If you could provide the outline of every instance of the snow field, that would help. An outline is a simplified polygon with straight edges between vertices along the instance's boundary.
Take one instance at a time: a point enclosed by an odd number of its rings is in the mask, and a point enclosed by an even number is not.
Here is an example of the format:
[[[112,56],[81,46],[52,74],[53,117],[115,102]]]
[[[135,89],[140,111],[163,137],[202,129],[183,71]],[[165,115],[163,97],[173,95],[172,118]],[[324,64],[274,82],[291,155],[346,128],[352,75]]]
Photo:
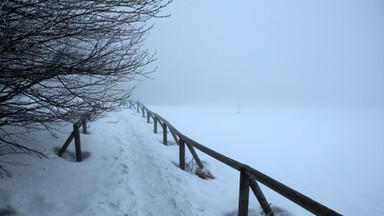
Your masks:
[[[336,211],[344,215],[384,215],[382,194],[384,194],[384,171],[382,167],[384,160],[384,112],[380,109],[349,107],[272,106],[250,105],[240,105],[239,111],[236,104],[229,104],[213,105],[205,104],[193,106],[150,106],[149,108],[162,116],[175,126],[178,130],[202,144],[234,159],[247,164]],[[272,191],[262,186],[263,191],[268,201],[274,205],[282,208],[294,215],[312,215],[306,211]],[[218,167],[208,158],[211,168],[211,172],[215,175],[224,175],[227,171]],[[237,183],[237,174],[227,176],[232,185]],[[250,206],[259,206],[256,202]],[[250,201],[255,200],[250,196]]]
[[[45,136],[44,142],[40,143],[38,147],[45,148],[49,159],[39,159],[32,156],[18,155],[8,159],[17,164],[11,167],[14,177],[0,180],[0,212],[15,215],[130,215],[223,215],[227,212],[233,210],[225,207],[217,197],[226,197],[226,190],[215,185],[214,181],[203,180],[192,174],[180,170],[175,164],[178,160],[178,146],[163,146],[160,141],[161,136],[151,133],[152,125],[146,124],[139,114],[127,109],[117,113],[113,113],[108,117],[89,124],[89,135],[81,135],[83,153],[90,154],[82,162],[78,163],[68,160],[70,156],[66,153],[65,160],[56,156],[54,152],[54,146],[61,146],[69,134],[71,125],[64,129],[67,133],[60,134],[58,139],[54,139],[45,134],[36,134],[37,137]],[[71,144],[67,151],[74,152],[74,143]]]
[[[57,140],[44,133],[35,134],[41,141],[36,147],[45,150],[50,159],[39,159],[33,156],[11,155],[1,159],[13,164],[9,167],[15,177],[0,180],[0,214],[21,215],[201,215],[218,215],[231,216],[236,215],[240,173],[196,150],[201,159],[216,178],[212,180],[203,180],[178,168],[178,145],[163,146],[160,126],[158,134],[153,134],[153,124],[147,124],[145,118],[134,110],[123,110],[89,124],[89,135],[81,135],[83,153],[88,156],[81,163],[72,162],[68,153],[62,158],[57,157],[53,149],[63,144],[71,131],[72,125],[64,126]],[[161,115],[182,133],[204,145],[241,162],[245,163],[344,215],[384,215],[382,194],[384,193],[384,172],[382,168],[384,149],[384,116],[382,110],[368,109],[317,107],[283,107],[242,105],[238,111],[237,105],[208,106],[148,106],[151,110]],[[282,210],[279,215],[311,215],[310,213],[260,184],[267,199],[276,210]],[[259,206],[251,191],[250,200],[251,215],[260,215]],[[186,160],[187,164],[192,158],[187,149]],[[74,152],[74,144],[70,143],[69,152]],[[169,134],[169,141],[171,145],[174,139]]]

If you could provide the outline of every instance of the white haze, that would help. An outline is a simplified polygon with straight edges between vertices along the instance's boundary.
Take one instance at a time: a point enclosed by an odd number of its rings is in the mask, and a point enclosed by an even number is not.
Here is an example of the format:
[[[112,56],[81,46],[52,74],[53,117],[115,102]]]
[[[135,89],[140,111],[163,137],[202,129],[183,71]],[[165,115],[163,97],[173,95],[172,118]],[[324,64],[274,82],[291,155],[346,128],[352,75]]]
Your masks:
[[[182,104],[194,102],[221,101],[237,103],[248,103],[288,105],[302,104],[317,105],[356,105],[366,107],[382,105],[384,101],[384,2],[380,0],[359,1],[355,0],[325,1],[307,1],[303,0],[285,1],[281,0],[275,1],[193,0],[176,0],[163,12],[171,14],[171,18],[157,20],[146,43],[151,51],[157,50],[158,71],[150,76],[154,77],[139,84],[133,97],[147,104]]]

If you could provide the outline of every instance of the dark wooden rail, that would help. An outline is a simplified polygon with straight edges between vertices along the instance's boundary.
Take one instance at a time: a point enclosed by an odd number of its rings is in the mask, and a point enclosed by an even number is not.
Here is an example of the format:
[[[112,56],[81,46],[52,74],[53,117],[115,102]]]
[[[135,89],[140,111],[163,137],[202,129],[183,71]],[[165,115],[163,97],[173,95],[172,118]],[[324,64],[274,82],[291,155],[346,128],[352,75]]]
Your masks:
[[[240,172],[240,182],[239,197],[238,216],[248,216],[249,192],[249,188],[251,188],[266,215],[272,216],[273,212],[268,203],[258,184],[258,182],[266,186],[310,212],[316,215],[327,216],[339,216],[340,214],[333,210],[304,195],[255,169],[208,148],[184,135],[158,114],[154,113],[141,103],[139,102],[130,101],[128,106],[132,109],[136,109],[138,113],[141,111],[143,117],[147,116],[147,122],[149,123],[152,117],[154,124],[154,133],[157,133],[157,127],[159,123],[163,130],[163,144],[167,145],[168,141],[167,136],[168,130],[179,146],[179,167],[185,171],[185,146],[187,146],[199,167],[204,169],[204,167],[194,148],[198,149],[202,152],[208,155]]]

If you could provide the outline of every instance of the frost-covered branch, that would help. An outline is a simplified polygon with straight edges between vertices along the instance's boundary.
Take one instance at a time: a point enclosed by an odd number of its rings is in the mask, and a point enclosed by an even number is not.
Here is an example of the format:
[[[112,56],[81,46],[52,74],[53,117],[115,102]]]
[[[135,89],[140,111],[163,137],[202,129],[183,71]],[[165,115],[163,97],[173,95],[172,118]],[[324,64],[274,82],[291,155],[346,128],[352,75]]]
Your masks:
[[[167,17],[160,14],[161,9],[171,2],[167,0],[140,0],[136,1],[114,0],[103,1],[93,0],[66,1],[48,0],[8,0],[0,2],[0,125],[0,143],[4,143],[5,137],[12,134],[8,126],[15,127],[21,127],[27,130],[43,129],[53,131],[53,125],[61,121],[75,121],[91,112],[93,116],[101,116],[107,112],[119,109],[121,104],[129,98],[134,88],[132,81],[142,80],[155,69],[150,67],[155,58],[148,50],[143,48],[143,44],[152,26],[147,24],[148,20],[155,17]]]

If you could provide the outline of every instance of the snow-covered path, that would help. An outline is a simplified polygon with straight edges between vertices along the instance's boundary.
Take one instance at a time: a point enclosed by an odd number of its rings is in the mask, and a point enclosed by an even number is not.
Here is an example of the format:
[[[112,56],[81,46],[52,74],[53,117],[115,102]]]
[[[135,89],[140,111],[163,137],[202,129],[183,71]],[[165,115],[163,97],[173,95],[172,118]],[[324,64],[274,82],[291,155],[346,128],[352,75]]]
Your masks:
[[[161,126],[158,134],[153,134],[153,124],[148,124],[141,114],[131,110],[123,110],[89,124],[89,135],[81,135],[84,161],[78,163],[73,161],[74,144],[72,143],[63,158],[57,157],[54,150],[65,142],[72,129],[72,125],[66,125],[57,140],[44,133],[34,134],[42,142],[36,147],[46,150],[49,159],[40,159],[34,156],[18,155],[0,156],[1,163],[8,162],[14,178],[0,179],[0,215],[53,215],[64,216],[68,215],[87,216],[117,215],[128,216],[151,215],[234,216],[238,205],[239,179],[238,172],[198,151],[199,157],[216,178],[212,180],[203,180],[193,174],[178,169],[178,145],[163,146]],[[384,116],[382,111],[368,110],[339,110],[317,109],[245,107],[238,113],[229,106],[224,106],[220,109],[205,107],[154,107],[153,110],[163,116],[181,131],[205,145],[242,162],[248,163],[278,180],[344,215],[382,215],[383,173],[381,168],[383,147],[382,143],[383,137],[382,132]],[[272,206],[280,216],[307,215],[311,214],[278,194],[261,185],[263,191]],[[259,205],[255,197],[250,195],[251,216],[261,216]],[[251,143],[243,133],[253,134]],[[186,151],[186,162],[191,161],[191,155]],[[270,160],[270,151],[275,156]],[[223,123],[222,115],[227,117]],[[170,135],[169,143],[173,141]],[[329,176],[334,176],[331,182]],[[300,175],[303,171],[307,175]]]
[[[202,195],[203,191],[198,192],[199,184],[204,181],[193,175],[179,169],[175,164],[177,160],[177,146],[165,146],[161,144],[159,135],[152,134],[150,124],[146,124],[134,111],[124,110],[90,124],[90,135],[81,135],[83,152],[90,154],[83,162],[77,163],[69,160],[70,156],[66,154],[67,159],[58,158],[53,151],[54,146],[60,146],[65,140],[68,133],[62,133],[58,139],[54,139],[44,134],[37,134],[45,137],[45,141],[40,147],[45,149],[50,159],[39,159],[35,157],[22,155],[7,158],[18,165],[9,166],[15,177],[6,179],[0,179],[0,213],[12,215],[122,215],[128,216],[151,215],[220,215],[222,210],[218,208],[207,210],[208,203],[197,198]],[[73,142],[67,152],[73,152],[74,146]]]
[[[116,171],[110,173],[120,173],[119,178],[114,180],[112,184],[108,181],[104,182],[106,188],[111,187],[112,190],[107,190],[109,194],[103,197],[112,197],[117,201],[111,206],[121,206],[121,200],[126,200],[123,211],[128,215],[194,215],[193,211],[184,198],[187,194],[183,189],[182,181],[176,173],[181,172],[170,161],[164,158],[164,155],[159,154],[160,143],[156,142],[148,136],[148,128],[139,128],[144,124],[141,122],[133,123],[122,117],[117,120],[116,128],[125,127],[125,130],[116,130],[114,137],[117,150],[104,159]],[[116,196],[122,188],[128,190],[120,198]],[[99,130],[101,137],[108,137],[104,130]]]

